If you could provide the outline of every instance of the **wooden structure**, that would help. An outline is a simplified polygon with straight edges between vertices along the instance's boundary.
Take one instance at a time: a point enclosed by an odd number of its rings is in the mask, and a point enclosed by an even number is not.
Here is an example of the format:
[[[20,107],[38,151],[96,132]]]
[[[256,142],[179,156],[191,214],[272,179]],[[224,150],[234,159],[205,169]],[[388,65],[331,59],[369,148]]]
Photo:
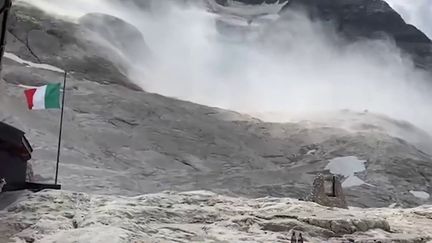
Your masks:
[[[24,135],[24,132],[3,122],[0,122],[0,183],[1,191],[11,191],[29,189],[27,190],[38,191],[44,189],[61,189],[61,186],[55,183],[55,185],[35,183],[27,180],[27,174],[28,162],[31,158],[33,150],[30,144]],[[10,10],[12,6],[12,0],[0,0],[0,73],[1,75],[2,62],[6,44],[7,22]]]
[[[27,162],[31,159],[31,154],[33,150],[31,146],[25,136],[23,131],[4,123],[0,122],[0,178],[4,178],[7,184],[4,186],[3,191],[7,191],[25,187],[26,181],[27,166]]]
[[[29,167],[28,162],[31,158],[33,150],[30,144],[26,138],[24,132],[14,127],[0,121],[0,181],[2,178],[7,182],[2,189],[2,191],[11,191],[24,190],[39,191],[45,189],[61,189],[61,185],[42,184],[27,180]]]

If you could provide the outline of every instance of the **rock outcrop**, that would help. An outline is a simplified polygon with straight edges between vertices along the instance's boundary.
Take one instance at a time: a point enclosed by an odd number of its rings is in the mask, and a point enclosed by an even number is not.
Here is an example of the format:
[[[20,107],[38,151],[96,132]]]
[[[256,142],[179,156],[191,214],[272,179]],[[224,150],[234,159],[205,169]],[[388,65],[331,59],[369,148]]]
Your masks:
[[[314,203],[302,202],[287,198],[269,198],[251,199],[221,196],[210,192],[200,191],[180,193],[169,192],[131,197],[100,196],[64,191],[46,191],[21,198],[20,202],[0,212],[0,242],[8,242],[12,239],[22,242],[70,242],[83,243],[92,242],[99,243],[108,242],[113,243],[146,242],[289,242],[293,231],[301,235],[305,242],[409,242],[430,242],[432,238],[432,206],[425,206],[409,209],[362,209],[356,208],[342,209],[323,207]]]
[[[50,64],[56,66],[73,73],[81,78],[85,77],[94,81],[105,84],[113,83],[120,84],[135,90],[140,90],[140,88],[132,83],[127,76],[127,70],[125,64],[126,60],[117,50],[113,49],[106,45],[102,46],[100,42],[96,42],[94,38],[106,38],[106,31],[104,37],[100,37],[101,32],[95,32],[89,28],[90,20],[96,20],[96,16],[87,16],[84,20],[82,25],[66,21],[49,15],[41,10],[24,3],[19,3],[14,5],[10,14],[8,29],[8,37],[6,50],[10,52],[19,53],[20,57],[33,62]],[[115,22],[124,27],[128,24],[117,20]],[[108,17],[97,19],[103,21],[107,21]],[[111,37],[108,41],[114,42],[116,40]],[[8,73],[3,77],[8,80]],[[124,31],[134,28],[130,27]],[[104,32],[100,28],[98,30]]]
[[[79,19],[79,24],[84,27],[97,34],[110,45],[129,58],[131,63],[135,63],[140,62],[145,64],[146,58],[150,57],[150,51],[141,32],[134,26],[121,19],[109,15],[97,13],[89,13]]]

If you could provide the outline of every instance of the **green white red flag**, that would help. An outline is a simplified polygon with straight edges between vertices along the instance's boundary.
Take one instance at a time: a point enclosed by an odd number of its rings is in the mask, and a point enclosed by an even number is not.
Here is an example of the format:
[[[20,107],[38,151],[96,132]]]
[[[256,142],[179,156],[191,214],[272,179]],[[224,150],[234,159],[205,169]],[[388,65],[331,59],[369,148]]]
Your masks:
[[[60,109],[60,83],[56,84],[50,84],[38,87],[26,89],[24,92],[26,97],[27,103],[30,110],[56,109]]]

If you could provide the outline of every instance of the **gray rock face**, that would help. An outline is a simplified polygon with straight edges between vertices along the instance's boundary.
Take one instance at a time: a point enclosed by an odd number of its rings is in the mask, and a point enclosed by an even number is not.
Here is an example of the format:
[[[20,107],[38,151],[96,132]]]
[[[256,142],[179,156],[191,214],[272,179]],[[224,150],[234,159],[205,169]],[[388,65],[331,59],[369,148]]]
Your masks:
[[[330,159],[346,156],[355,156],[366,161],[366,170],[355,175],[367,183],[344,190],[348,205],[381,207],[396,203],[402,206],[410,206],[431,202],[430,198],[425,200],[412,196],[411,190],[432,193],[432,172],[430,151],[432,138],[419,129],[388,118],[372,114],[348,112],[335,114],[334,118],[347,120],[349,127],[343,127],[333,124],[305,123],[290,123],[284,124],[268,123],[237,113],[194,104],[136,90],[124,75],[121,64],[110,62],[107,56],[113,54],[108,47],[97,45],[84,35],[98,34],[79,25],[56,19],[26,6],[16,6],[11,18],[9,50],[26,60],[51,64],[71,71],[67,88],[64,137],[60,175],[60,181],[65,189],[104,194],[136,195],[170,189],[182,191],[204,189],[232,195],[242,195],[250,197],[271,196],[302,198],[311,190],[311,184],[315,175],[324,171]],[[29,112],[23,101],[22,89],[15,84],[37,85],[53,82],[61,82],[63,74],[24,66],[7,59],[4,70],[4,81],[0,82],[0,118],[26,131],[35,151],[33,165],[36,176],[41,181],[48,182],[53,180],[57,140],[59,111]],[[399,133],[391,133],[388,128],[395,128]]]
[[[85,243],[91,241],[97,243],[108,242],[117,243],[142,242],[289,242],[292,232],[301,232],[305,242],[366,242],[407,242],[411,243],[428,242],[432,239],[432,207],[427,206],[411,209],[366,209],[352,208],[348,210],[342,209],[322,207],[316,204],[284,198],[270,198],[250,199],[235,197],[227,197],[204,191],[179,193],[167,191],[162,193],[132,197],[100,196],[62,191],[44,192],[25,197],[16,204],[0,212],[0,241],[7,242],[12,238],[29,242],[72,242]]]
[[[371,186],[365,185],[345,189],[348,205],[367,206],[387,206],[394,203],[404,206],[412,206],[431,201],[415,198],[409,190],[431,192],[432,185],[428,178],[432,176],[430,156],[403,140],[386,134],[365,130],[357,132],[321,125],[264,123],[243,115],[193,104],[143,92],[138,92],[116,85],[100,85],[94,82],[77,79],[71,75],[66,100],[64,136],[60,172],[60,181],[64,189],[105,194],[133,195],[170,189],[181,190],[205,189],[232,195],[243,195],[252,197],[269,196],[288,196],[301,199],[309,193],[314,176],[324,171],[329,159],[342,156],[355,156],[367,160],[366,171],[357,175]],[[41,182],[49,182],[53,180],[55,164],[56,144],[59,113],[55,111],[29,112],[22,100],[22,89],[2,82],[0,92],[0,115],[4,120],[25,130],[35,150],[33,165],[35,173]],[[36,72],[29,68],[8,64],[4,70],[14,70],[17,76],[35,77]],[[61,80],[61,74],[55,74],[49,80]],[[48,77],[47,72],[38,71],[42,77]],[[358,113],[355,117],[360,118],[366,116]],[[370,121],[372,115],[364,118]]]
[[[79,19],[79,24],[96,33],[114,47],[131,59],[131,62],[143,62],[146,60],[142,59],[150,56],[150,52],[141,33],[137,28],[118,18],[104,14],[92,13],[84,16]]]
[[[7,51],[19,52],[22,58],[39,63],[47,63],[61,68],[70,72],[74,72],[76,76],[85,77],[101,83],[109,83],[118,82],[121,84],[133,89],[140,89],[128,80],[122,56],[115,52],[116,51],[107,47],[103,47],[93,41],[96,34],[83,26],[62,20],[49,16],[42,11],[26,5],[20,4],[16,4],[12,9],[9,22],[8,30],[10,34],[8,40]],[[112,60],[118,60],[118,62],[112,62]],[[113,41],[112,37],[109,41]]]

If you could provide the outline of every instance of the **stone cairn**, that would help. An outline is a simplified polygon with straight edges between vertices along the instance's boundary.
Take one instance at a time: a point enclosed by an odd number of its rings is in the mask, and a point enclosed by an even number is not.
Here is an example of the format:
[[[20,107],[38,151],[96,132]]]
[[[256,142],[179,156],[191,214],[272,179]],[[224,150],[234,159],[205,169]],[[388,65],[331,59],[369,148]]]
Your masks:
[[[312,193],[308,196],[307,201],[311,201],[321,205],[329,207],[348,208],[343,191],[341,182],[339,177],[335,175],[325,175],[320,174],[314,179]]]

